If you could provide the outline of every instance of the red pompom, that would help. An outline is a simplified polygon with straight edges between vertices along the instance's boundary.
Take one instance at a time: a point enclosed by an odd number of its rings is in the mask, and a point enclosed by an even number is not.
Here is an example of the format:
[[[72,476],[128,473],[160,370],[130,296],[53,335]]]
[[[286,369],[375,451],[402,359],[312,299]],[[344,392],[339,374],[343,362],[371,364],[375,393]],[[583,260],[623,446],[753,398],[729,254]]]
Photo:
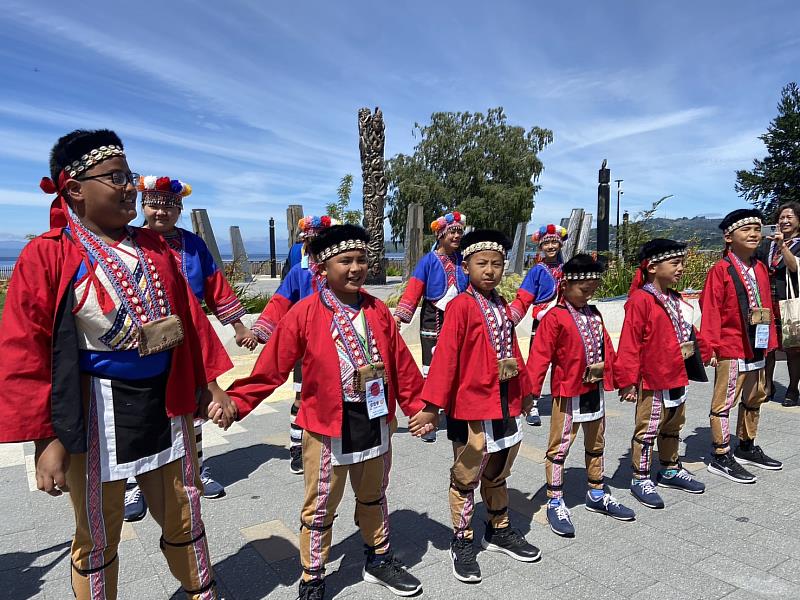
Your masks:
[[[54,182],[48,177],[43,177],[40,182],[40,187],[44,193],[50,194],[54,194],[58,191],[56,186]]]
[[[551,224],[550,223],[547,227],[547,233],[550,234],[554,234],[556,231],[555,225]]]
[[[331,225],[331,221],[330,217],[326,215],[321,217],[321,223],[323,227],[328,227]]]
[[[454,212],[452,213],[454,218],[457,222],[461,221],[461,216],[460,212],[456,211],[452,211]]]
[[[171,181],[169,177],[159,177],[156,181],[156,190],[166,192],[171,192]]]

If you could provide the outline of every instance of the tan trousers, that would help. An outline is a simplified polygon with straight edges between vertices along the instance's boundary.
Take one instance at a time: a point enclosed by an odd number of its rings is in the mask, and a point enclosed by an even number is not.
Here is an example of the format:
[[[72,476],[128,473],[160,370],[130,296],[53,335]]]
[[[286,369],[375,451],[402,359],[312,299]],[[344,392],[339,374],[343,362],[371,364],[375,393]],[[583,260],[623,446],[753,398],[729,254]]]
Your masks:
[[[342,498],[348,474],[356,498],[355,521],[366,545],[379,555],[389,551],[389,513],[386,494],[391,466],[391,441],[386,454],[356,464],[333,466],[332,461],[330,438],[305,430],[302,439],[305,492],[305,497],[301,513],[300,552],[303,571],[302,578],[306,581],[323,578],[332,540],[332,527],[337,508]],[[390,426],[390,433],[396,429],[396,420]]]
[[[449,500],[455,537],[473,540],[473,533],[471,524],[474,511],[474,490],[480,486],[480,492],[489,516],[490,524],[496,529],[509,526],[507,480],[519,449],[519,443],[505,449],[491,453],[487,452],[483,421],[469,421],[467,444],[453,443],[454,463],[451,469]]]
[[[200,513],[200,500],[202,493],[191,416],[183,418],[183,434],[187,449],[183,458],[136,477],[154,519],[162,529],[160,545],[172,573],[185,589],[186,597],[196,600],[215,600],[217,596],[203,522]],[[98,445],[90,442],[88,453],[71,455],[67,478],[76,524],[71,552],[73,592],[78,600],[113,600],[117,598],[118,563],[117,551],[124,517],[125,480],[101,483]],[[90,433],[97,425],[94,411],[90,411],[89,424]]]
[[[726,454],[730,449],[730,430],[729,426],[730,412],[736,405],[741,395],[741,405],[738,413],[736,434],[740,440],[750,441],[755,439],[757,433],[761,404],[766,401],[764,369],[739,373],[737,360],[720,360],[715,372],[715,380],[710,413],[710,422],[714,454]]]
[[[632,469],[634,479],[649,479],[650,473],[653,447],[657,439],[660,463],[665,468],[673,468],[678,466],[679,437],[680,431],[685,422],[685,402],[677,406],[668,408],[664,406],[662,391],[641,390],[636,404],[635,429],[631,444]]]
[[[585,452],[585,461],[589,488],[603,489],[604,465],[603,455],[604,447],[605,416],[593,421],[574,423],[570,398],[554,397],[552,403],[549,437],[545,465],[548,498],[563,498],[563,484],[564,464],[579,428],[583,428]]]

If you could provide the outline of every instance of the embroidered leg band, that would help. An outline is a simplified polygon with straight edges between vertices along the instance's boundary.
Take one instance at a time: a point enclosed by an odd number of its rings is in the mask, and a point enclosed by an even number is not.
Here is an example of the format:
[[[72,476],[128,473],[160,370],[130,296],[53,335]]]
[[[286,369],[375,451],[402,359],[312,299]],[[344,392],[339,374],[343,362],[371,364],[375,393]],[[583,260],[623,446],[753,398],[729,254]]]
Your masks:
[[[711,411],[708,416],[715,416],[721,418],[729,418],[729,411],[725,411],[717,412]]]
[[[107,568],[119,557],[116,553],[111,559],[102,566],[88,569],[81,569],[76,566],[74,562],[72,562],[72,568],[80,575],[85,577],[90,575],[101,571]]]
[[[554,485],[546,484],[546,488],[551,491],[560,491],[563,489],[563,485]]]
[[[595,480],[595,479],[588,478],[587,481],[591,484],[599,485],[604,483],[604,479]]]
[[[634,436],[633,438],[632,436],[632,442],[634,442],[638,443],[643,446],[651,447],[654,445],[654,441],[646,441],[640,438],[638,438]]]
[[[374,552],[376,550],[380,549],[389,545],[389,541],[388,537],[378,544],[374,546],[372,546],[365,544],[364,545],[367,550],[370,551]]]
[[[321,567],[316,569],[310,569],[305,567],[301,567],[304,572],[314,578],[320,578],[326,571],[325,567]]]
[[[604,452],[593,452],[586,450],[585,453],[587,456],[596,457],[602,457],[604,454]]]

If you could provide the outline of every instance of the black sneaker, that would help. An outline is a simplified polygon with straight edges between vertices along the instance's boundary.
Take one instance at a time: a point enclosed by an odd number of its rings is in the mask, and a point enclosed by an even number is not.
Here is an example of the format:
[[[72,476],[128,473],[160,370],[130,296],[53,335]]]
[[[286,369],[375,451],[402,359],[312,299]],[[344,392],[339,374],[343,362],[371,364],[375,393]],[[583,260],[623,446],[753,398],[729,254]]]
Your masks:
[[[453,538],[450,549],[453,576],[460,581],[468,583],[477,583],[482,580],[480,568],[476,559],[474,547],[472,541],[464,538]]]
[[[367,561],[362,572],[363,580],[367,582],[382,585],[398,596],[413,596],[422,590],[421,582],[408,572],[401,561],[390,554],[375,562]]]
[[[129,522],[136,522],[143,519],[147,513],[147,504],[139,486],[138,483],[126,483],[126,488],[124,500],[124,521]]]
[[[303,474],[304,470],[303,466],[302,445],[290,446],[290,471],[295,474]]]
[[[707,468],[709,472],[725,477],[734,482],[745,484],[752,484],[756,482],[756,477],[741,466],[733,457],[730,453],[718,455],[714,454]]]
[[[516,530],[509,526],[502,528],[494,529],[491,524],[487,524],[486,532],[481,542],[482,547],[489,551],[501,552],[521,562],[535,562],[541,558],[541,551],[536,547],[527,542],[525,538]]]
[[[316,580],[306,581],[301,580],[299,586],[299,593],[298,600],[324,600],[325,588],[325,579],[314,579]]]
[[[748,449],[742,449],[741,446],[736,449],[733,454],[735,461],[741,465],[750,465],[769,470],[781,470],[783,466],[780,461],[773,459],[766,455],[757,444]]]

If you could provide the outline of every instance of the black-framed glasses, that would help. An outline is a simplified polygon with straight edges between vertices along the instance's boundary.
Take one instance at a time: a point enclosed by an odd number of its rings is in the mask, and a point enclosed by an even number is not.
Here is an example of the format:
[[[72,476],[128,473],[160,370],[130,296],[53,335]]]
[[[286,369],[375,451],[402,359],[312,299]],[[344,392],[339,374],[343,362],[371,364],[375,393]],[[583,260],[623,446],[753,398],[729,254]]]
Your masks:
[[[137,187],[140,177],[139,173],[127,172],[120,170],[116,170],[110,172],[96,175],[77,178],[78,181],[92,180],[106,177],[110,177],[112,182],[115,186],[124,187],[129,182],[133,187]]]

